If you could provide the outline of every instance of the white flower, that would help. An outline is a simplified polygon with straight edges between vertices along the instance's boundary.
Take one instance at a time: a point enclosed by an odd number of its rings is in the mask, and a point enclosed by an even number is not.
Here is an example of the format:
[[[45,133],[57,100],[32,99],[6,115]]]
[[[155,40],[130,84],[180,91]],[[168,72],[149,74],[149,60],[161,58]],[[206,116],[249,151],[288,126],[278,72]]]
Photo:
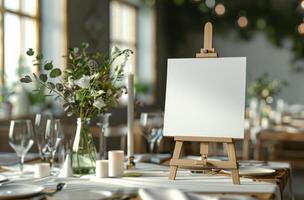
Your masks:
[[[96,73],[90,76],[91,81],[92,80],[98,78],[99,78],[100,74],[98,73]]]
[[[83,76],[83,77],[79,79],[74,81],[75,84],[82,88],[88,88],[90,84],[90,77],[88,76]]]
[[[94,101],[93,106],[99,109],[100,109],[106,106],[106,105],[103,99],[101,98],[103,97],[100,97],[98,98]]]
[[[70,75],[68,78],[68,86],[71,87],[74,85],[74,81],[72,77]]]
[[[102,90],[98,90],[97,92],[97,90],[93,90],[92,89],[91,94],[93,97],[98,97],[103,94],[106,93]]]
[[[67,101],[70,103],[75,103],[75,97],[73,96],[69,96],[68,98],[67,96]]]

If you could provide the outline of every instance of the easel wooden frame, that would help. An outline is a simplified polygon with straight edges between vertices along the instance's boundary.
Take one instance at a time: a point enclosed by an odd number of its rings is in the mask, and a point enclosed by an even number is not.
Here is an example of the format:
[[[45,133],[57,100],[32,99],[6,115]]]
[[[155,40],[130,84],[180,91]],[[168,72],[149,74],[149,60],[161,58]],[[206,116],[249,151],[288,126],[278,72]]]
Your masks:
[[[172,158],[170,162],[170,169],[169,180],[175,180],[178,168],[179,167],[183,168],[196,169],[232,169],[232,178],[233,184],[240,184],[240,180],[237,160],[234,139],[232,138],[210,137],[201,137],[179,136],[174,137],[175,143],[175,147],[174,152]],[[218,57],[216,52],[212,45],[212,24],[209,22],[205,24],[204,31],[204,48],[199,51],[201,52],[196,54],[196,58],[213,58]],[[227,161],[218,161],[208,160],[208,151],[210,142],[225,143],[227,147],[227,151],[229,160]],[[182,147],[184,142],[200,142],[200,150],[201,160],[192,160],[180,159],[181,155]]]

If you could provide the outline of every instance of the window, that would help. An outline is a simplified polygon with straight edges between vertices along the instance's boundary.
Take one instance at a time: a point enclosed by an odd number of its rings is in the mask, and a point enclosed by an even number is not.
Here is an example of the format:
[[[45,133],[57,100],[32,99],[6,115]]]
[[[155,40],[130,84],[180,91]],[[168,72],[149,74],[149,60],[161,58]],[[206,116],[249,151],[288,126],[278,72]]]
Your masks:
[[[154,104],[155,78],[156,80],[155,72],[156,38],[155,15],[153,6],[149,6],[139,0],[128,1],[126,0],[112,0],[110,3],[110,47],[116,46],[120,48],[128,48],[134,51],[134,53],[131,57],[130,63],[133,71],[135,72],[135,78],[136,98],[146,104]]]
[[[0,0],[1,22],[1,41],[0,46],[1,52],[0,56],[1,60],[1,83],[9,85],[13,83],[18,80],[18,72],[25,66],[29,66],[31,61],[27,60],[21,55],[25,55],[26,50],[29,48],[33,48],[37,52],[39,49],[39,0]]]
[[[111,44],[110,42],[110,47],[116,46],[121,49],[131,49],[134,53],[130,58],[129,64],[131,65],[133,71],[136,73],[136,63],[137,41],[136,37],[137,27],[137,11],[136,7],[126,3],[122,2],[123,1],[112,0],[110,4],[110,38]]]

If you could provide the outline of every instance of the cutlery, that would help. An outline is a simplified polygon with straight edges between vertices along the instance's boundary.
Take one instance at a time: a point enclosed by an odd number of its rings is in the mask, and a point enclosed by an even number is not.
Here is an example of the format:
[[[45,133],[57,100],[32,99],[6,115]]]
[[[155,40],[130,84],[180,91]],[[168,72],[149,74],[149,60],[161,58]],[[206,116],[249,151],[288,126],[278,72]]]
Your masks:
[[[64,183],[59,183],[57,184],[55,189],[46,189],[43,191],[43,195],[44,194],[48,196],[51,196],[60,191],[63,190],[66,184]]]

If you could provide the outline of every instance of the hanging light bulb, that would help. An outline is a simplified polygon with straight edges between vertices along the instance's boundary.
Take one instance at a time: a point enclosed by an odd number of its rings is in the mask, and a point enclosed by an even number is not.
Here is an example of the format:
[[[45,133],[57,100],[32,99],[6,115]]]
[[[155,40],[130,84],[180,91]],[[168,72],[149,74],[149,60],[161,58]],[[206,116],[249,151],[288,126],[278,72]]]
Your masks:
[[[298,32],[300,35],[304,35],[304,22],[302,22],[302,23],[298,25]]]
[[[304,0],[302,0],[300,4],[301,8],[303,8],[304,10]]]
[[[226,8],[225,10],[225,6],[221,3],[218,3],[215,7],[215,13],[220,16],[224,15]]]
[[[215,5],[215,0],[206,0],[205,3],[208,8],[213,8]]]
[[[246,16],[240,16],[237,21],[239,27],[243,28],[247,27],[248,23],[248,20]]]

